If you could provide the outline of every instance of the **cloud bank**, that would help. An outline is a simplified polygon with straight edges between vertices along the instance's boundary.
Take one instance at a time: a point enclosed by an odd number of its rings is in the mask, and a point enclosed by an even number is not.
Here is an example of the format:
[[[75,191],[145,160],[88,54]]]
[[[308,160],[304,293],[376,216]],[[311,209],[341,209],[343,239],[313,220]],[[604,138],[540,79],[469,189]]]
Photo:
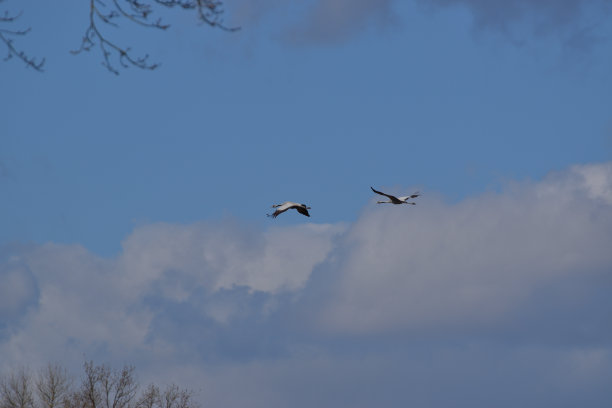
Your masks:
[[[77,371],[85,356],[101,362],[136,364],[143,380],[180,381],[195,388],[206,405],[235,407],[306,406],[518,406],[581,405],[604,408],[612,396],[606,380],[612,375],[612,329],[609,324],[612,306],[612,163],[575,166],[541,180],[510,183],[502,192],[482,194],[452,205],[429,193],[414,207],[365,205],[360,218],[350,225],[303,225],[263,230],[234,220],[186,225],[154,224],[136,228],[123,242],[123,252],[114,259],[100,258],[76,244],[2,247],[0,273],[0,360],[4,369],[21,365],[37,366],[57,360]]]
[[[428,331],[453,332],[456,327],[498,331],[507,326],[537,325],[530,313],[541,312],[540,297],[545,295],[550,304],[546,308],[566,308],[578,326],[594,318],[593,325],[603,324],[602,330],[609,334],[605,324],[606,312],[575,309],[589,304],[595,294],[606,296],[589,285],[609,275],[612,258],[609,249],[612,223],[609,168],[601,167],[575,167],[568,175],[553,175],[546,181],[535,184],[524,183],[511,186],[502,194],[486,194],[449,207],[437,202],[429,202],[417,211],[398,211],[394,208],[372,208],[345,234],[342,248],[350,248],[326,274],[338,279],[331,283],[321,278],[326,291],[333,287],[322,314],[323,321],[332,331],[364,333],[404,330],[420,333]]]

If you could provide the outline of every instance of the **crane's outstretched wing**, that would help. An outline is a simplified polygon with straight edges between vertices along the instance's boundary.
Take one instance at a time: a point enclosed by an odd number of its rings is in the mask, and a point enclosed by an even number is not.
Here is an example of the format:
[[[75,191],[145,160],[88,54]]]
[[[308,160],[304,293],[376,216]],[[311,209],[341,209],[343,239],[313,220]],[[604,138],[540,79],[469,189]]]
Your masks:
[[[310,217],[310,216],[307,209],[301,206],[297,206],[296,209],[299,213],[304,215]]]
[[[275,205],[271,206],[276,209],[274,213],[272,214],[267,214],[268,217],[276,218],[276,217],[290,208],[292,203],[286,202],[285,203],[277,205]]]
[[[413,195],[399,197],[399,200],[403,201],[407,201],[405,200],[416,198],[420,196],[420,193],[418,192],[416,192],[412,194]]]
[[[276,210],[274,213],[270,214],[265,214],[269,217],[275,218],[284,211]]]
[[[273,214],[268,214],[269,217],[275,218],[282,213],[292,208],[296,208],[299,212],[305,215],[309,216],[307,209],[303,208],[301,205],[293,202],[284,202],[283,204],[272,206],[277,209],[276,210]]]
[[[372,187],[371,186],[371,190],[376,193],[380,195],[382,195],[392,200],[400,201],[397,198],[397,197],[381,192],[376,190]]]

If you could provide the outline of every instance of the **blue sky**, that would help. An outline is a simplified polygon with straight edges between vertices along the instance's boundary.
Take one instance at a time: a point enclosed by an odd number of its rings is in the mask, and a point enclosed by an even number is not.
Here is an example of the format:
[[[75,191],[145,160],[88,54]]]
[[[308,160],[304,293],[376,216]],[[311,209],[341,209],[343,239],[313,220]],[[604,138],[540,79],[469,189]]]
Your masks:
[[[340,0],[294,2],[239,0],[225,3],[225,22],[242,28],[232,33],[200,26],[191,12],[156,10],[171,26],[165,33],[121,23],[121,29],[105,28],[116,41],[162,65],[156,70],[123,69],[117,77],[103,68],[99,51],[73,55],[87,26],[87,3],[6,0],[0,8],[24,12],[13,26],[33,29],[14,43],[32,56],[47,58],[42,74],[13,59],[0,63],[0,215],[0,358],[3,368],[59,361],[78,371],[84,354],[101,362],[134,363],[144,379],[187,381],[212,406],[544,406],[605,406],[612,396],[602,379],[612,374],[612,334],[609,329],[612,226],[612,65],[610,1]],[[370,186],[396,194],[423,192],[416,206],[377,207]],[[272,204],[289,200],[310,204],[311,219],[290,211],[274,220],[265,217]]]

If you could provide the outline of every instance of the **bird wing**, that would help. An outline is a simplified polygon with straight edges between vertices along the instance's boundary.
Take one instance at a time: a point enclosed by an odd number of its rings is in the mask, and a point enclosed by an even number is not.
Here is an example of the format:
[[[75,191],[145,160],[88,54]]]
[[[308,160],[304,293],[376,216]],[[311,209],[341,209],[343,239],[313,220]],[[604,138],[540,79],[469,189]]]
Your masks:
[[[386,196],[388,198],[392,200],[398,200],[398,198],[394,196],[375,190],[373,187],[371,187],[372,191],[380,195]]]
[[[284,202],[284,203],[274,208],[276,208],[276,209],[274,213],[268,216],[275,218],[282,213],[288,210],[288,209],[295,208],[299,209],[302,205],[292,202]]]
[[[292,202],[285,202],[279,206],[278,209],[278,210],[285,211],[291,208],[296,204]]]
[[[283,211],[276,210],[275,212],[271,214],[267,214],[268,217],[276,218],[279,214],[283,212]]]
[[[289,202],[285,202],[285,203],[275,206],[272,207],[276,209],[273,214],[268,214],[269,218],[270,217],[276,218],[277,216],[291,208],[294,203]]]
[[[310,216],[307,209],[305,207],[301,206],[295,206],[296,209],[299,213],[304,215],[310,217]]]
[[[407,196],[398,197],[398,199],[402,201],[406,201],[410,199],[416,198],[420,196],[420,194],[417,193]]]

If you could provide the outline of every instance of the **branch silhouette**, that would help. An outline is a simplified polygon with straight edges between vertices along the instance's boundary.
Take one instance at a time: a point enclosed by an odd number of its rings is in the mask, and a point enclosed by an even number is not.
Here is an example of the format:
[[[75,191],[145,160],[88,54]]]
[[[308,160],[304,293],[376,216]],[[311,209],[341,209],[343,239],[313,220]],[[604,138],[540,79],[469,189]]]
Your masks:
[[[102,65],[111,72],[119,76],[120,70],[131,66],[146,70],[154,70],[161,65],[157,62],[151,62],[149,54],[136,54],[130,46],[111,40],[108,34],[108,29],[119,28],[119,21],[128,22],[142,27],[162,30],[166,30],[171,26],[162,21],[161,17],[152,17],[158,10],[177,8],[195,13],[200,24],[230,32],[237,31],[241,28],[226,26],[223,20],[224,10],[222,0],[89,0],[88,24],[80,44],[79,48],[69,51],[74,55],[82,53],[100,51],[102,58]],[[0,16],[0,39],[7,46],[8,54],[5,60],[15,57],[19,58],[29,66],[41,72],[46,59],[39,61],[16,48],[13,39],[18,36],[26,35],[31,29],[19,30],[11,30],[2,27],[13,22],[20,17],[22,13],[14,14],[5,11]]]
[[[14,41],[16,37],[24,36],[32,29],[30,28],[18,30],[3,28],[4,27],[9,26],[21,16],[21,13],[15,14],[11,14],[5,10],[0,16],[0,40],[7,46],[7,54],[4,60],[7,61],[15,57],[23,61],[28,66],[42,73],[45,60],[44,58],[38,61],[34,58],[29,56],[23,51],[16,48]],[[4,0],[0,0],[1,4]]]
[[[111,60],[114,53],[118,64],[123,68],[131,66],[147,70],[153,70],[159,67],[159,63],[150,62],[148,53],[137,57],[129,46],[121,46],[109,39],[102,30],[103,25],[114,27],[118,27],[117,20],[123,18],[131,22],[144,27],[165,30],[170,26],[162,22],[161,18],[151,19],[156,5],[167,8],[179,7],[185,10],[196,10],[199,21],[212,27],[217,27],[227,31],[237,31],[238,27],[230,28],[224,25],[222,17],[224,12],[222,2],[218,0],[152,0],[147,1],[135,0],[89,0],[89,23],[79,49],[70,51],[74,54],[93,50],[96,46],[102,54],[103,60],[102,65],[118,76],[119,70]]]

